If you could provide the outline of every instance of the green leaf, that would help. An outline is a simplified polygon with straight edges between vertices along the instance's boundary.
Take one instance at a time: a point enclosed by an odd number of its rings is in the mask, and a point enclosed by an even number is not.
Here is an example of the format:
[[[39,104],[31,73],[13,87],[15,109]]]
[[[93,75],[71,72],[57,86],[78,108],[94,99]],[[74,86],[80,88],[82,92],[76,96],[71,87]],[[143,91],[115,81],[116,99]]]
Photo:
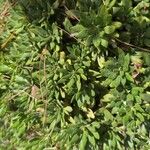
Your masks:
[[[93,43],[96,48],[99,48],[101,41],[100,37],[96,36],[93,38]]]
[[[128,71],[129,67],[130,59],[130,55],[128,53],[124,58],[123,71]]]
[[[74,78],[70,78],[72,79],[67,83],[67,86],[69,89],[73,87],[71,86],[73,86],[75,82]]]
[[[80,142],[79,145],[79,150],[85,150],[87,142],[87,135],[88,135],[87,131],[84,131]]]
[[[83,80],[87,80],[87,78],[84,74],[80,74],[80,75]]]
[[[61,88],[60,91],[62,98],[65,98],[65,93]]]
[[[102,100],[104,102],[110,102],[114,97],[115,96],[111,94],[108,94],[104,95],[104,96]]]
[[[96,145],[96,142],[94,137],[89,135],[88,134],[88,139],[90,143],[94,146]]]
[[[87,129],[93,134],[96,139],[99,139],[100,137],[98,132],[96,131],[94,126],[87,126]]]
[[[150,67],[150,63],[149,58],[150,60],[150,54],[148,53],[143,53],[143,58],[146,65]]]
[[[53,80],[57,80],[59,77],[59,75],[58,74],[54,74]]]
[[[109,9],[113,7],[115,5],[116,1],[117,0],[111,0],[109,3]]]
[[[93,134],[95,138],[99,140],[100,138],[99,134],[100,133],[96,132],[91,133]]]
[[[134,100],[134,98],[132,94],[128,94],[127,96],[127,100],[132,101]]]
[[[121,82],[121,78],[122,80],[121,76],[118,76],[115,80],[111,82],[110,87],[115,87],[115,88],[119,86]]]
[[[80,77],[81,76],[77,75],[77,79],[76,83],[78,91],[80,91],[81,87],[81,82]]]
[[[106,48],[108,47],[108,41],[104,39],[101,39],[101,45]]]
[[[95,131],[96,133],[96,130],[94,126],[87,126],[87,129],[93,134]]]
[[[24,83],[28,83],[27,79],[24,78],[20,76],[16,75],[15,78],[15,82],[23,84]]]
[[[86,29],[81,30],[83,31],[77,32],[79,33],[75,35],[77,36],[75,37],[83,39],[88,37],[89,35],[89,31]]]
[[[89,35],[91,36],[88,36],[85,40],[85,44],[86,46],[90,46],[92,42],[93,38],[93,36]]]
[[[123,122],[126,126],[127,125],[132,116],[132,112],[131,111],[127,113],[123,118]]]
[[[71,26],[71,31],[72,33],[76,33],[77,31],[77,33],[83,31],[85,29],[84,26],[80,25],[82,24],[78,24],[76,25],[72,27]]]
[[[140,120],[142,122],[145,120],[142,114],[137,112],[136,115]]]
[[[12,69],[6,65],[5,64],[1,64],[3,65],[0,65],[0,73],[10,73],[8,72],[12,71]]]
[[[122,85],[125,86],[126,82],[126,78],[122,78],[121,81]]]
[[[141,105],[137,103],[138,104],[135,104],[134,108],[139,112],[144,112],[144,111]]]
[[[94,119],[95,117],[95,116],[94,112],[90,109],[88,109],[87,116],[89,118]],[[88,99],[86,99],[87,101],[88,104]]]
[[[71,145],[71,146],[79,140],[79,137],[76,133],[71,139],[70,143]]]
[[[80,74],[84,74],[84,70],[81,68],[79,68],[78,71]]]
[[[83,61],[83,64],[88,67],[91,65],[91,61]]]
[[[141,93],[141,98],[146,102],[150,102],[150,94],[143,93],[142,95]]]
[[[101,67],[99,68],[103,68],[105,63],[105,58],[101,56],[102,57],[97,57],[98,65]]]
[[[68,74],[64,76],[59,80],[58,80],[57,84],[58,82],[58,84],[66,82],[71,76],[71,74]],[[72,80],[71,82],[73,82]],[[69,84],[70,84],[70,83],[69,82]]]
[[[104,109],[104,113],[106,121],[107,120],[111,120],[112,122],[113,118],[113,117],[111,113],[106,109]]]
[[[72,28],[72,25],[69,19],[67,18],[65,18],[65,21],[63,23],[66,30],[70,32],[71,26]]]
[[[125,74],[127,80],[131,82],[134,82],[134,80],[132,76],[127,72]]]
[[[143,92],[143,88],[139,87],[133,87],[132,90],[132,95],[134,96],[138,96],[139,94],[139,93]]]
[[[98,122],[94,121],[93,123],[92,121],[92,126],[95,128],[100,128],[100,122]]]
[[[94,97],[95,97],[95,91],[91,89],[91,96]]]
[[[63,109],[68,112],[72,112],[73,111],[72,107],[68,106],[67,106]]]
[[[122,25],[122,23],[120,22],[113,22],[113,26],[117,29],[121,27]]]
[[[104,30],[106,34],[110,34],[114,33],[115,29],[114,26],[106,26],[104,29]]]

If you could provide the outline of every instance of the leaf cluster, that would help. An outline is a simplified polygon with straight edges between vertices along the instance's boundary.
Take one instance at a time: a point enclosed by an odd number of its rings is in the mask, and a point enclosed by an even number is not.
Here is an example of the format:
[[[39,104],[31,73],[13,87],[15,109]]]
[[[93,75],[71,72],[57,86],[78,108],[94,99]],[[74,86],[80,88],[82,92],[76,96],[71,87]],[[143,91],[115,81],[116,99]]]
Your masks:
[[[131,150],[148,150],[150,146],[149,134],[150,130],[150,57],[149,49],[150,45],[150,4],[149,0],[122,0],[120,1],[114,0],[46,0],[18,0],[14,6],[10,5],[8,18],[2,22],[5,26],[0,34],[0,116],[0,149],[25,149],[41,150],[45,149],[77,150],[120,150],[124,149]],[[144,48],[148,52],[143,52]],[[9,4],[13,3],[10,0]]]

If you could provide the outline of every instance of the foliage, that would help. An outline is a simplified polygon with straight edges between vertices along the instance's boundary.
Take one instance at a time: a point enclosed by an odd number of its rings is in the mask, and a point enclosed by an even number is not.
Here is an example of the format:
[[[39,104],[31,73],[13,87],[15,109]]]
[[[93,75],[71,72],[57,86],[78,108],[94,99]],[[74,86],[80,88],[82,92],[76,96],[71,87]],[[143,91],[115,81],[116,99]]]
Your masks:
[[[123,0],[119,1],[113,0],[56,0],[25,0],[19,0],[11,7],[12,1],[6,2],[8,7],[1,7],[0,21],[2,26],[0,41],[0,119],[0,149],[36,149],[40,150],[47,149],[60,149],[68,150],[72,149],[87,150],[120,150],[124,149],[131,150],[148,150],[150,147],[150,104],[150,49],[150,4],[149,0]],[[4,1],[2,0],[0,6],[4,5]],[[3,16],[10,14],[7,18]]]

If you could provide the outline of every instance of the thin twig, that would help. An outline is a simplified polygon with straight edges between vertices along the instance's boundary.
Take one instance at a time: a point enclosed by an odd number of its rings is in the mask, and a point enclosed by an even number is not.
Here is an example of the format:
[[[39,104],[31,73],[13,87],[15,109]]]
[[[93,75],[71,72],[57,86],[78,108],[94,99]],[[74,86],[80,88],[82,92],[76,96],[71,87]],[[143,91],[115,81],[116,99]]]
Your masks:
[[[19,92],[14,95],[11,96],[8,100],[10,101],[14,99],[15,97],[19,96],[23,93],[27,93],[28,92],[24,92],[30,88],[28,87],[27,87],[25,88],[24,89],[19,91]]]
[[[66,30],[61,28],[62,27],[57,26],[58,28],[67,34],[78,42],[84,45],[85,46],[86,46],[84,42],[79,41],[76,37],[72,35],[67,31]]]
[[[133,48],[137,48],[137,49],[145,52],[149,52],[150,54],[150,49],[143,48],[129,43],[123,41],[119,39],[115,38],[116,42],[117,40],[118,42]]]
[[[46,57],[43,53],[43,58],[44,56],[43,61],[43,71],[45,83],[46,91],[47,89],[47,79],[46,66]],[[44,110],[43,123],[43,128],[45,125],[47,113],[48,103],[47,95],[46,93],[46,98],[44,102]],[[46,47],[44,50],[47,51]]]
[[[6,39],[2,45],[0,45],[0,49],[2,49],[7,48],[5,47],[9,44],[7,43],[10,43],[14,38],[15,40],[16,34],[12,32],[13,33],[10,33],[9,37]]]
[[[70,10],[65,6],[64,6],[66,10],[70,12],[74,18],[78,21],[80,21],[80,19]]]
[[[123,41],[119,39],[115,38],[116,42],[117,40],[118,42],[133,48],[137,48],[137,49],[145,52],[149,52],[150,54],[150,49],[143,48],[129,43]],[[85,46],[86,46],[85,43],[84,43],[80,41],[74,36],[73,36],[67,31],[58,26],[57,25],[58,28],[67,34],[71,37],[75,39],[77,41]]]

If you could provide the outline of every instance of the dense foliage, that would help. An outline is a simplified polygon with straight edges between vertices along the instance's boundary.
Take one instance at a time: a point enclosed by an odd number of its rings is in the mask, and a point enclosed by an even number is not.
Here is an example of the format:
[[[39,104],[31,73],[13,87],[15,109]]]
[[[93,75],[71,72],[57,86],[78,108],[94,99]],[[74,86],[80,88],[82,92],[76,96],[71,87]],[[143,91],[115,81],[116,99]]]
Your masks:
[[[0,149],[13,150],[11,149],[24,150],[28,149],[35,150],[48,150],[52,149],[71,150],[130,150],[150,150],[150,38],[150,0],[53,0],[18,0],[18,2],[1,0],[0,9],[0,69]]]

